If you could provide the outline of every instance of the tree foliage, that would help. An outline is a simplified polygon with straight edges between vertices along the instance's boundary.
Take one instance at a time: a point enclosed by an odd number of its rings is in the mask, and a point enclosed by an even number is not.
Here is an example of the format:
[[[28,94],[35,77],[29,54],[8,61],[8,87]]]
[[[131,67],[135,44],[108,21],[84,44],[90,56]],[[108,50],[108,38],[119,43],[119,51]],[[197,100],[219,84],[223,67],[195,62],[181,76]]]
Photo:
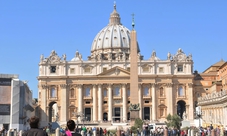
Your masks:
[[[168,120],[165,122],[168,128],[169,127],[178,128],[179,130],[181,123],[181,118],[176,114],[173,115],[169,114],[168,115],[166,118]]]
[[[136,133],[137,128],[140,128],[138,129],[142,130],[143,120],[142,120],[139,118],[135,119],[134,127],[133,125],[131,128],[132,132],[135,133]]]

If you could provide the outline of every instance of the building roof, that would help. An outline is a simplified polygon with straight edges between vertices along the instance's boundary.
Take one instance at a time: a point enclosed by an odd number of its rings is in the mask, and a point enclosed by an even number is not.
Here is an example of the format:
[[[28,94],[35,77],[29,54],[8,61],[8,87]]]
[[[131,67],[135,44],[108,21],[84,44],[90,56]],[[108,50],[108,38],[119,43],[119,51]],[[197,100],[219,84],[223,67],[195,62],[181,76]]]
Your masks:
[[[206,69],[203,73],[217,72],[218,70],[225,62],[222,58],[220,61],[212,65]]]

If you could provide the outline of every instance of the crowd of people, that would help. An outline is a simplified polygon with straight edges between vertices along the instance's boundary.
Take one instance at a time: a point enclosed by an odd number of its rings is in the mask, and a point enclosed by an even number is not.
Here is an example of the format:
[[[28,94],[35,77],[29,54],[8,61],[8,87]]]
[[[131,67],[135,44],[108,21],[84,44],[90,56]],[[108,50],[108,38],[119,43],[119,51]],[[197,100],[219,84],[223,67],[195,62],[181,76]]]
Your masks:
[[[63,136],[83,136],[93,136],[95,132],[97,136],[110,136],[114,134],[111,131],[101,127],[88,127],[82,126],[78,127],[73,120],[69,120],[68,122],[67,120],[67,127],[63,129],[64,128],[60,128],[60,135]],[[142,129],[138,128],[136,131],[136,135],[139,136],[163,136],[166,132],[166,135],[171,136],[188,136],[188,129],[167,128],[167,127],[164,128],[163,126],[152,129],[151,128],[150,129],[148,124],[142,124]],[[39,129],[39,118],[35,116],[34,116],[30,118],[29,122],[30,126],[30,129],[26,131],[21,135],[23,136],[51,136],[51,128],[47,127],[43,129]],[[193,133],[202,136],[212,136],[210,135],[219,136],[227,136],[227,128],[222,127],[218,126],[214,128],[211,123],[211,125],[206,127],[205,128],[201,127],[196,131]],[[132,136],[132,131],[129,127],[124,130],[123,129],[119,130],[115,130],[115,133],[119,133],[122,136]],[[0,136],[5,136],[7,133],[6,129],[3,126],[1,130],[0,128]],[[191,128],[189,129],[193,129],[195,128]]]

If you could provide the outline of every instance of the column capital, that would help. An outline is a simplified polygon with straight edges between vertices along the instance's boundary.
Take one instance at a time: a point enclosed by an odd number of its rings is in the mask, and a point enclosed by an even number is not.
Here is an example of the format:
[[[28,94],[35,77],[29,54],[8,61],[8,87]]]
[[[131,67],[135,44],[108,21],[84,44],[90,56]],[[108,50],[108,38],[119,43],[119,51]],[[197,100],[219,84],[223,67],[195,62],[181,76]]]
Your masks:
[[[97,84],[97,85],[100,89],[102,86],[102,84]]]
[[[151,87],[157,87],[157,83],[151,83]]]
[[[49,86],[47,85],[41,85],[42,89],[48,89]]]
[[[63,89],[67,88],[68,84],[60,84],[61,89]]]
[[[93,88],[96,88],[97,84],[92,84]]]
[[[193,87],[193,83],[188,83],[188,87],[192,88]]]
[[[166,85],[165,83],[166,87],[170,88],[173,87],[173,83],[166,83]]]
[[[123,86],[121,87],[126,87],[127,84],[125,83],[120,84]]]
[[[76,84],[77,89],[78,88],[82,88],[83,84]]]
[[[113,83],[108,83],[107,85],[108,87],[112,87]]]

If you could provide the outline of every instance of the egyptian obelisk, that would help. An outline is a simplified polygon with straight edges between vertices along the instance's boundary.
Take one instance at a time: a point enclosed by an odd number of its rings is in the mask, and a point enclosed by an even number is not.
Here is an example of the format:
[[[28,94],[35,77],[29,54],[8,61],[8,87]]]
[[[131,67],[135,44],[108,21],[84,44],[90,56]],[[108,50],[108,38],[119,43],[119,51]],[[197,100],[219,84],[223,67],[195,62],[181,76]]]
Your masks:
[[[137,36],[136,32],[134,28],[135,24],[134,23],[134,17],[133,19],[132,26],[133,28],[130,35],[131,38],[130,43],[130,105],[132,105],[139,104],[138,89],[139,89],[138,86],[138,51],[137,40]],[[133,109],[133,111],[131,106],[130,109],[130,113],[131,125],[134,125],[134,122],[136,118],[139,118],[139,110]]]

